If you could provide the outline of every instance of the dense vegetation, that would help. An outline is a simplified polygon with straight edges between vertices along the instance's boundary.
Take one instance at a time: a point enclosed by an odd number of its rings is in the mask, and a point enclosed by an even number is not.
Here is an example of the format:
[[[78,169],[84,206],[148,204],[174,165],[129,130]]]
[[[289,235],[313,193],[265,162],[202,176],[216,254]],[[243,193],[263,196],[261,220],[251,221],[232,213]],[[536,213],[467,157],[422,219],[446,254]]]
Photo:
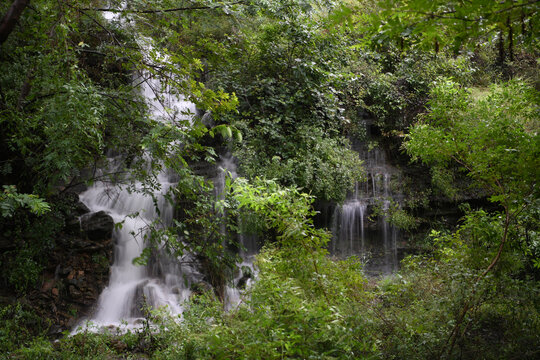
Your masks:
[[[501,1],[254,0],[240,1],[186,0],[111,1],[87,0],[16,0],[0,4],[0,144],[0,288],[0,355],[15,359],[143,358],[346,359],[535,359],[540,353],[540,204],[539,195],[540,163],[539,2],[523,0]],[[152,227],[148,248],[136,261],[144,263],[162,243],[172,254],[198,253],[214,289],[192,296],[181,321],[171,318],[164,309],[145,309],[146,320],[140,330],[98,334],[86,331],[51,342],[48,322],[36,313],[27,294],[40,288],[47,255],[59,250],[74,206],[65,195],[95,180],[95,169],[106,163],[107,153],[122,153],[123,173],[107,174],[112,182],[141,182],[149,193],[160,186],[156,175],[165,166],[178,174],[179,181],[167,198],[177,206],[177,217],[170,228]],[[314,225],[316,203],[340,203],[363,176],[362,163],[350,145],[350,138],[384,147],[400,167],[411,169],[402,180],[403,200],[388,209],[387,217],[407,234],[417,254],[404,259],[399,273],[381,279],[365,277],[359,258],[333,260],[325,250],[331,234]],[[266,242],[257,258],[258,278],[236,308],[223,311],[223,287],[235,269],[237,232],[255,233]],[[159,79],[163,87],[154,92],[164,105],[163,90],[184,95],[200,109],[191,122],[182,114],[170,112],[166,122],[158,121],[139,90],[141,83]],[[226,152],[237,157],[241,178],[227,180],[224,196],[214,197],[212,181],[197,173],[195,164],[214,163]],[[424,216],[444,200],[463,214],[458,224]],[[366,138],[365,117],[371,118],[373,139]]]

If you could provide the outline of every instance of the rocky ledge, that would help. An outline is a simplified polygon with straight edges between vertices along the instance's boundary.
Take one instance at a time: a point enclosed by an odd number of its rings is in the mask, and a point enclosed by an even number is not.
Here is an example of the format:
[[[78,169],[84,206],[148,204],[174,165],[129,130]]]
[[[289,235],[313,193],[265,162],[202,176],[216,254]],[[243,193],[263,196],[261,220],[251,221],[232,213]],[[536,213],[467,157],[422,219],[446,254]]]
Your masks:
[[[48,258],[47,265],[42,275],[41,286],[30,292],[27,297],[29,304],[44,319],[48,319],[51,325],[50,332],[52,336],[56,335],[75,326],[78,319],[90,315],[102,290],[108,283],[110,267],[113,257],[113,250],[114,246],[112,236],[114,225],[113,219],[103,211],[91,213],[81,202],[74,207],[74,212],[67,218],[65,230],[57,240],[55,249]]]

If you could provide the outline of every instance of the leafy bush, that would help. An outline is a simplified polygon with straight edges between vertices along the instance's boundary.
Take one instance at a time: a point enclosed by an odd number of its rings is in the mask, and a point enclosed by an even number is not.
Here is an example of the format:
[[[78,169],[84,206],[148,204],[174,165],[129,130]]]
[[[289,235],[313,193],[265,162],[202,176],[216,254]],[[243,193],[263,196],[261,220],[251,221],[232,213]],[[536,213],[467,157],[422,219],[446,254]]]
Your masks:
[[[244,141],[235,147],[235,152],[240,162],[240,169],[244,175],[253,178],[257,176],[277,179],[282,185],[302,187],[322,200],[343,201],[347,192],[360,177],[360,162],[342,135],[347,122],[342,90],[348,77],[340,71],[340,67],[345,61],[341,39],[333,34],[319,31],[316,21],[310,21],[307,14],[295,4],[291,4],[291,9],[297,8],[296,16],[265,15],[251,19],[252,23],[240,27],[238,32],[230,35],[228,46],[217,63],[208,63],[212,71],[211,86],[235,93],[239,99],[238,114],[228,114],[215,119],[219,122],[229,122],[243,132]]]
[[[442,55],[436,57],[423,53],[411,52],[396,61],[391,70],[385,70],[381,64],[380,53],[368,53],[355,61],[351,70],[360,74],[350,85],[357,93],[359,104],[374,117],[376,125],[385,133],[393,131],[405,131],[413,122],[418,114],[423,113],[431,94],[432,83],[441,76],[451,78],[458,83],[466,86],[472,84],[476,69],[468,56],[449,57]]]
[[[467,359],[500,359],[516,357],[534,359],[534,345],[538,340],[540,306],[534,294],[538,292],[538,284],[534,280],[517,278],[519,265],[519,254],[506,254],[502,263],[512,267],[502,266],[500,271],[483,278],[479,278],[493,250],[484,242],[489,240],[493,231],[500,232],[503,227],[500,218],[481,211],[470,213],[455,233],[432,232],[430,238],[434,251],[433,256],[410,257],[404,262],[400,273],[379,283],[379,294],[378,317],[385,320],[379,323],[381,347],[385,357],[426,359],[461,357]],[[458,323],[463,323],[454,341],[453,334]],[[463,312],[464,306],[470,310]]]
[[[35,337],[44,336],[50,324],[45,323],[41,317],[35,313],[32,309],[19,303],[8,305],[0,305],[0,353],[6,354],[15,350],[24,345],[32,342]]]
[[[338,201],[343,201],[351,184],[361,180],[363,176],[361,164],[358,154],[348,149],[350,143],[342,139],[325,137],[323,132],[319,129],[311,127],[300,127],[294,136],[294,143],[303,145],[290,150],[294,153],[293,157],[285,153],[280,153],[272,157],[261,157],[257,147],[249,144],[245,145],[242,149],[237,152],[238,156],[243,159],[241,168],[247,177],[252,178],[263,175],[272,178],[278,179],[283,185],[294,185],[310,191],[320,199],[332,199]]]

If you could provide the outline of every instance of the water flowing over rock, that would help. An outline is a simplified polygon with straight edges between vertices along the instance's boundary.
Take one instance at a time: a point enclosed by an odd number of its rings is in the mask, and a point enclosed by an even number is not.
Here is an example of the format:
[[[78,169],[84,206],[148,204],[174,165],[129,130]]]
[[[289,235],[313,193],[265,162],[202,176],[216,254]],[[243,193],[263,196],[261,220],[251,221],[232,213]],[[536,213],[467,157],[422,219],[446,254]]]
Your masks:
[[[231,283],[225,286],[223,297],[225,310],[232,309],[239,304],[241,300],[242,290],[249,287],[255,276],[256,270],[254,267],[254,255],[261,249],[256,235],[244,235],[243,230],[242,217],[238,217],[237,220],[240,232],[237,238],[239,249],[234,249],[237,250],[242,260],[241,264],[237,264],[237,271]],[[220,157],[216,167],[217,171],[213,179],[214,187],[214,194],[217,200],[222,199],[225,194],[226,188],[226,180],[228,177],[233,181],[238,177],[236,160],[228,151]],[[220,232],[226,233],[226,229],[224,225]]]
[[[367,178],[363,183],[356,183],[354,191],[350,194],[342,205],[336,207],[332,216],[331,228],[333,236],[328,249],[334,256],[343,257],[358,255],[366,263],[365,272],[375,274],[389,274],[397,270],[399,265],[398,249],[399,233],[398,229],[389,224],[384,214],[393,201],[398,203],[401,196],[398,191],[399,177],[399,172],[389,164],[382,148],[376,147],[369,149],[366,143],[355,142],[353,147],[364,162]]]
[[[79,197],[94,213],[81,219],[82,226],[90,236],[100,231],[100,226],[105,220],[105,216],[110,216],[118,226],[114,229],[114,261],[112,265],[109,284],[100,295],[95,313],[89,320],[96,326],[120,326],[125,321],[131,326],[136,326],[137,320],[144,316],[143,307],[156,308],[166,306],[172,315],[181,314],[183,310],[181,303],[191,295],[190,284],[200,282],[202,277],[192,266],[189,254],[180,259],[172,259],[168,254],[153,254],[145,266],[134,264],[133,260],[139,256],[147,245],[146,238],[150,225],[165,227],[172,223],[173,215],[173,207],[166,195],[177,179],[173,174],[164,169],[157,177],[157,187],[151,190],[138,183],[128,185],[112,184],[105,181],[97,181]],[[182,96],[163,93],[161,84],[141,74],[143,93],[152,108],[152,114],[155,119],[168,122],[171,118],[188,121],[195,112],[194,104],[184,100]],[[100,175],[119,172],[124,160],[119,156],[112,156],[107,167],[100,170]],[[125,180],[129,181],[129,175]]]

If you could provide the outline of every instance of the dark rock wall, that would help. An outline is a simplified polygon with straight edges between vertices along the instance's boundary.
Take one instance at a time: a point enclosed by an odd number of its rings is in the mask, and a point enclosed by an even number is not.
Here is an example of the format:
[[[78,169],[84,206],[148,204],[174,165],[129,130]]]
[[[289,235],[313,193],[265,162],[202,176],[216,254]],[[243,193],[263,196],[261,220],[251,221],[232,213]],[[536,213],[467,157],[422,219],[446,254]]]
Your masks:
[[[18,293],[13,289],[5,287],[2,291],[2,302],[7,303],[21,302],[30,308],[46,322],[50,324],[49,334],[53,336],[58,335],[63,331],[71,329],[81,317],[90,315],[103,288],[108,284],[110,267],[112,263],[114,246],[112,236],[114,225],[113,219],[104,212],[89,213],[88,208],[79,202],[77,194],[68,194],[61,200],[69,202],[68,211],[64,211],[64,227],[57,235],[54,246],[51,250],[43,254],[45,267],[41,274],[39,283],[23,294]]]

